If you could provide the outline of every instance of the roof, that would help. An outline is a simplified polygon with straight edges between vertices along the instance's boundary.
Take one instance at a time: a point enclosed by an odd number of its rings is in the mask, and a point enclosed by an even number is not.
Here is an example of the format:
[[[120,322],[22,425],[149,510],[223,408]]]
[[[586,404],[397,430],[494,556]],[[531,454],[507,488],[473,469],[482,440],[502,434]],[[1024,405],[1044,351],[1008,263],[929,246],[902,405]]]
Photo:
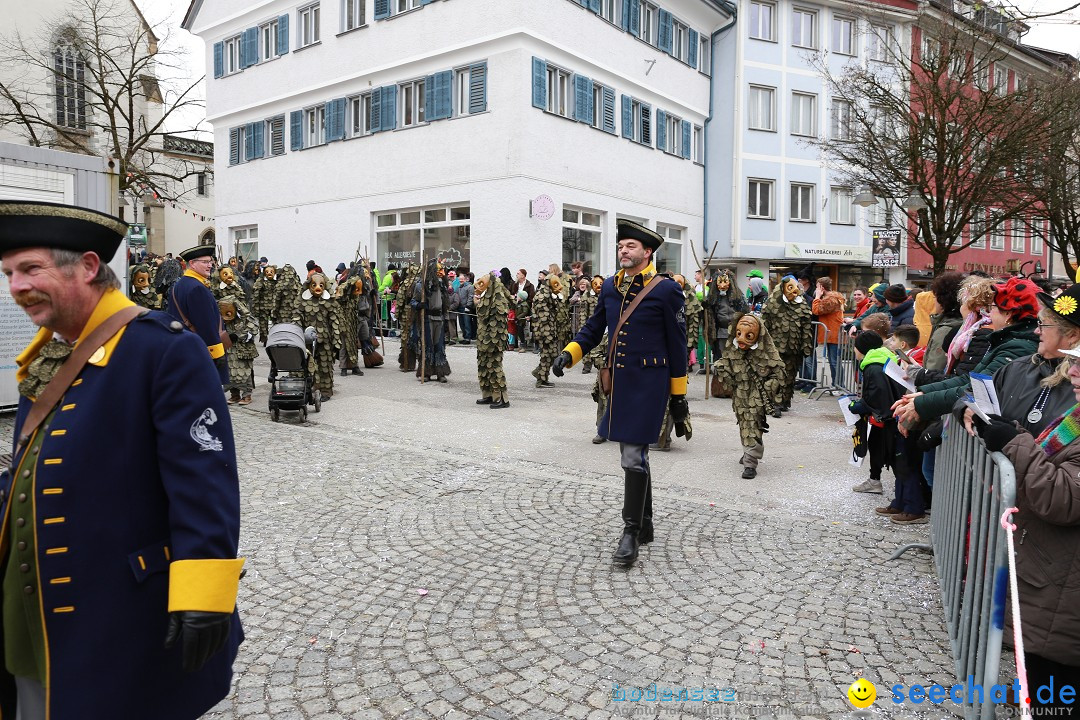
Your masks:
[[[131,0],[131,4],[139,17],[150,36],[155,43],[160,40],[153,31],[153,30],[135,1],[136,0]]]
[[[181,27],[190,32],[192,25],[202,5],[202,0],[190,0],[190,3],[181,23]]]
[[[1056,51],[1047,50],[1027,45],[999,33],[1000,38],[1003,44],[1016,50],[1032,59],[1050,66],[1061,66],[1069,61],[1075,62],[1075,58],[1070,55]],[[973,20],[963,15],[955,8],[953,0],[930,0],[930,5],[937,10],[947,13],[966,22],[974,24]],[[993,31],[981,25],[985,29]]]
[[[213,159],[213,143],[171,134],[167,134],[163,136],[163,149],[167,152],[195,156],[207,159]]]

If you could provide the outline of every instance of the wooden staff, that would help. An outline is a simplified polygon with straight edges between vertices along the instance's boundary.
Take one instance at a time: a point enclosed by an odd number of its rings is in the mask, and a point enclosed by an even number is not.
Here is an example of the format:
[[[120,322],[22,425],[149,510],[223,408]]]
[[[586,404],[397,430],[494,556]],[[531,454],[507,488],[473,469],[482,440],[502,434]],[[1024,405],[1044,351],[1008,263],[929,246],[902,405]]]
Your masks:
[[[706,307],[703,302],[703,322],[705,345],[705,397],[707,400],[710,396],[711,362],[711,345],[709,342],[709,323],[711,313],[705,312]],[[719,243],[715,242],[704,266],[701,263],[696,252],[695,243],[691,242],[691,249],[703,279],[703,298],[707,297],[708,287],[708,282],[706,278],[706,269],[713,258]]]

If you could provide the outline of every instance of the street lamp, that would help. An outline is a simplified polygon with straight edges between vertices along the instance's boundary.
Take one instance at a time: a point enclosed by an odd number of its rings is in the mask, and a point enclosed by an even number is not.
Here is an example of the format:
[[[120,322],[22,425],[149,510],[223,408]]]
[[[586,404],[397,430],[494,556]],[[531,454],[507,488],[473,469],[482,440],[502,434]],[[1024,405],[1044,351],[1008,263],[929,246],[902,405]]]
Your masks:
[[[909,188],[909,195],[901,204],[901,209],[919,211],[929,208],[927,204],[917,192],[917,188],[913,186]]]
[[[853,199],[853,204],[865,208],[872,207],[878,204],[878,199],[870,188],[866,188]]]

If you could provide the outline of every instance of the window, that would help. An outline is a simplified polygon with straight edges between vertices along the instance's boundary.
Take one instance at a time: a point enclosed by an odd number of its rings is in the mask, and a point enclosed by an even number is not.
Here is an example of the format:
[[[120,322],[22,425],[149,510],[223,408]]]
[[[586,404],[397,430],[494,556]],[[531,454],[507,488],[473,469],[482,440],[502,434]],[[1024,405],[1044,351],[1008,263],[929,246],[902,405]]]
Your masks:
[[[570,72],[549,64],[547,68],[547,111],[568,118],[570,114]]]
[[[685,63],[688,61],[688,52],[689,30],[688,26],[677,20],[672,19],[672,55],[677,59]]]
[[[831,187],[830,194],[829,204],[831,208],[830,217],[830,222],[834,224],[850,225],[854,225],[854,210],[852,189],[848,187]]]
[[[692,146],[691,157],[694,162],[700,164],[704,164],[704,158],[705,144],[703,127],[694,124],[692,134]]]
[[[885,107],[877,105],[872,105],[869,109],[869,122],[871,131],[875,136],[882,137],[892,137],[896,135],[896,124],[889,109]]]
[[[87,130],[87,106],[85,94],[85,61],[80,57],[76,48],[70,45],[62,45],[55,50],[53,56],[54,86],[56,109],[56,122],[58,126],[80,130]]]
[[[795,135],[816,136],[816,95],[797,92],[793,92],[791,110],[791,133]]]
[[[470,205],[437,206],[406,210],[382,211],[376,215],[376,261],[381,268],[393,263],[399,266],[438,258],[447,270],[469,267],[471,262],[470,253]]]
[[[749,89],[748,117],[750,129],[771,131],[775,131],[774,114],[774,106],[775,88],[751,85]]]
[[[371,110],[372,94],[368,92],[357,96],[349,97],[347,107],[349,117],[348,121],[349,137],[356,137],[371,134]]]
[[[698,67],[699,71],[707,76],[711,76],[711,37],[707,32],[699,34]]]
[[[682,272],[681,265],[683,246],[683,237],[687,229],[658,223],[655,231],[666,240],[653,255],[653,261],[658,273],[669,273],[678,274]]]
[[[1023,223],[1019,219],[1011,221],[1011,239],[1010,248],[1013,253],[1024,253],[1025,249],[1025,229]]]
[[[831,137],[836,140],[848,141],[853,139],[854,123],[854,107],[852,103],[844,100],[834,99],[832,107],[831,128]]]
[[[1043,254],[1043,237],[1038,229],[1032,228],[1030,254],[1040,256]],[[1049,233],[1049,222],[1046,220],[1036,221],[1041,225],[1040,230],[1045,233]]]
[[[868,38],[868,46],[867,51],[870,60],[880,62],[888,62],[893,48],[893,42],[894,28],[890,26],[872,24]]]
[[[994,72],[994,86],[995,92],[999,95],[1006,95],[1008,88],[1008,72],[1007,68],[999,63],[995,63]]]
[[[399,14],[421,6],[421,0],[394,0],[395,14]]]
[[[343,0],[342,23],[341,22],[343,32],[363,26],[366,20],[366,0]]]
[[[665,130],[663,148],[658,148],[673,155],[682,155],[682,147],[683,143],[682,130],[683,121],[680,118],[665,112],[664,117],[664,124]],[[659,119],[660,110],[658,111],[658,123]]]
[[[310,108],[304,110],[304,148],[323,144],[325,141],[324,137],[325,119],[325,104]]]
[[[651,3],[644,0],[638,0],[640,4],[640,39],[654,46],[658,43],[658,8]]]
[[[834,16],[832,20],[832,41],[831,46],[834,53],[845,55],[855,55],[855,36],[856,22],[853,18],[839,17]]]
[[[236,250],[238,256],[249,259],[259,257],[258,246],[259,233],[257,224],[252,226],[235,227],[230,228],[233,244]]]
[[[452,105],[451,111],[453,116],[463,116],[487,111],[487,66],[485,61],[462,67],[455,68],[453,72]],[[436,101],[440,98],[439,87],[433,88]],[[435,115],[432,110],[427,110],[427,116],[434,119]]]
[[[969,239],[971,242],[971,247],[980,249],[985,248],[986,244],[985,240],[986,230],[986,226],[985,211],[981,208],[974,208],[969,225]]]
[[[590,123],[593,128],[600,130],[604,130],[604,86],[594,82],[592,92],[592,101],[593,111],[591,123]]]
[[[651,106],[627,95],[622,95],[622,135],[626,138],[642,144],[651,146],[652,140],[652,111]]]
[[[273,20],[264,24],[259,27],[259,62],[264,62],[277,57],[277,51],[278,19]]]
[[[223,47],[224,61],[224,74],[226,75],[238,72],[242,69],[240,65],[240,57],[242,41],[242,36],[238,35],[224,41]]]
[[[814,185],[808,184],[792,183],[790,187],[790,214],[789,216],[792,221],[804,222],[813,222],[814,218],[813,214],[814,208]]]
[[[792,14],[792,46],[813,49],[817,47],[816,32],[817,12],[805,9],[794,8]]]
[[[234,165],[242,163],[247,159],[245,151],[248,145],[248,139],[250,126],[243,125],[230,129],[229,165]]]
[[[867,208],[867,220],[869,225],[873,227],[892,227],[892,208],[893,210],[892,200],[888,198],[878,198],[876,205]]]
[[[274,156],[285,154],[285,140],[284,125],[285,121],[284,114],[267,120],[265,132],[269,140],[269,155]]]
[[[583,262],[583,273],[590,276],[597,273],[600,258],[602,235],[602,212],[575,208],[564,205],[562,213],[562,267],[568,270],[573,262]]]
[[[620,23],[619,13],[622,4],[620,0],[601,0],[600,5],[600,14],[602,18],[618,26]]]
[[[320,42],[320,5],[317,3],[300,9],[298,12],[299,26],[299,47],[303,47]]]
[[[920,58],[920,63],[924,69],[931,70],[937,67],[940,57],[941,50],[940,45],[935,38],[923,34]]]
[[[773,219],[772,209],[773,205],[772,199],[774,182],[770,180],[750,179],[748,183],[748,218]]]
[[[401,127],[410,127],[424,123],[425,82],[423,79],[400,84],[399,90],[401,98],[400,104],[401,112]]]
[[[1000,210],[990,210],[990,217],[991,226],[990,235],[990,250],[1005,250],[1005,227],[1004,222],[1000,219],[1002,214]]]
[[[750,5],[749,38],[775,42],[775,15],[776,7],[775,3],[753,1]]]
[[[208,197],[208,172],[199,172],[196,176],[196,194],[201,197]]]

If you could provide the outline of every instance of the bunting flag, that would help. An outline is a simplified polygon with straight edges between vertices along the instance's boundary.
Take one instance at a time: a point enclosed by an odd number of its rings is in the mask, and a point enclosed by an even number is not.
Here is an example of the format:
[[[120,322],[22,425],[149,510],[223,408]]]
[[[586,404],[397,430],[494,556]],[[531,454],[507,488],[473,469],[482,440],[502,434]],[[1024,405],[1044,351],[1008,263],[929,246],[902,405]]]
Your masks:
[[[180,210],[186,215],[189,215],[193,218],[197,218],[202,222],[214,222],[215,218],[201,214],[173,201],[164,200],[164,206],[168,206],[173,209]],[[135,181],[131,183],[130,187],[137,189],[142,195],[151,194],[155,201],[159,201],[163,200],[157,191],[147,184]],[[132,180],[135,176],[131,173],[127,173],[127,179]]]

